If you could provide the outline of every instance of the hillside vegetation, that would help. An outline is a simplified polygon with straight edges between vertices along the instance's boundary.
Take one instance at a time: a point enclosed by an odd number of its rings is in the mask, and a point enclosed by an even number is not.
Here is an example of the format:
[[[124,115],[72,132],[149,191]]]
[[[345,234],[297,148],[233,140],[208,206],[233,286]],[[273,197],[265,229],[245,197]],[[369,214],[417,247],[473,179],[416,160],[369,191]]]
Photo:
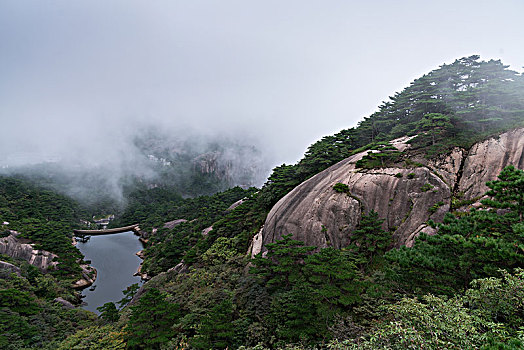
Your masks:
[[[71,288],[71,283],[81,277],[79,264],[83,258],[80,252],[72,244],[72,230],[81,227],[81,219],[85,217],[78,204],[66,197],[19,179],[0,177],[0,222],[9,224],[2,225],[1,238],[10,235],[12,230],[20,232],[19,238],[35,244],[34,248],[52,252],[57,255],[57,268],[44,273],[24,260],[11,258],[0,254],[0,306],[0,349],[55,348],[59,340],[93,323],[96,317],[92,314],[81,309],[67,309],[55,301],[56,297],[74,303],[79,301],[78,295]]]
[[[119,340],[129,348],[251,348],[255,349],[274,348],[387,349],[425,348],[432,349],[515,349],[522,348],[523,300],[524,235],[522,217],[524,172],[512,167],[506,168],[495,182],[488,183],[490,190],[482,208],[448,214],[442,223],[428,223],[440,230],[436,236],[421,235],[411,248],[391,249],[391,233],[381,229],[382,219],[374,212],[364,214],[347,247],[340,249],[310,247],[288,236],[267,246],[267,258],[257,256],[253,261],[246,253],[253,237],[259,230],[272,206],[298,184],[350,155],[369,149],[388,149],[388,141],[406,135],[412,135],[410,154],[429,157],[446,152],[456,146],[468,148],[476,142],[503,131],[524,125],[524,78],[498,61],[480,61],[477,55],[444,65],[416,80],[408,87],[382,104],[377,112],[361,121],[358,126],[324,138],[309,147],[303,159],[296,164],[277,166],[260,191],[249,191],[235,198],[218,194],[206,199],[207,204],[194,200],[178,202],[165,221],[184,218],[188,221],[171,229],[160,229],[152,234],[146,250],[144,270],[155,277],[145,285],[132,305],[123,309],[108,325],[111,331],[124,330]],[[396,152],[385,152],[385,159],[369,157],[359,164],[364,167],[379,167],[395,160]],[[245,196],[243,204],[230,211],[223,209],[241,196]],[[85,338],[79,333],[63,345],[80,344]],[[96,339],[107,339],[109,332],[98,332]],[[203,237],[201,230],[212,225],[212,229]],[[165,271],[181,262],[185,264],[175,270]],[[161,200],[151,205],[161,207],[167,202]],[[152,226],[161,227],[160,216]],[[345,192],[340,184],[335,190]]]
[[[253,257],[248,253],[253,238],[260,230],[270,209],[297,185],[351,155],[367,149],[390,150],[379,158],[368,157],[359,165],[363,167],[381,167],[395,160],[396,155],[387,142],[404,135],[413,136],[408,156],[427,157],[445,153],[455,146],[469,147],[478,141],[506,130],[524,125],[524,76],[510,70],[499,61],[481,61],[478,56],[471,56],[440,67],[418,79],[379,107],[378,111],[360,122],[358,126],[324,138],[309,147],[303,158],[296,164],[276,167],[261,190],[235,188],[209,196],[185,199],[165,188],[140,188],[130,199],[126,212],[117,219],[119,224],[141,222],[148,233],[143,272],[154,277],[141,288],[132,287],[127,290],[121,303],[104,305],[100,319],[88,329],[83,328],[60,343],[56,348],[167,349],[183,348],[204,349],[306,349],[315,348],[348,349],[520,349],[524,347],[522,328],[524,321],[524,171],[511,166],[504,169],[497,180],[488,183],[489,191],[479,208],[448,213],[442,222],[428,222],[439,231],[433,236],[421,234],[410,248],[392,249],[392,233],[382,229],[383,218],[374,211],[363,214],[346,247],[339,249],[308,246],[290,236],[266,245],[267,255]],[[164,223],[179,219],[188,220],[171,228],[165,228]],[[348,189],[341,184],[332,191],[345,194]],[[243,203],[233,209],[229,206],[241,199]],[[21,340],[29,337],[19,332]]]

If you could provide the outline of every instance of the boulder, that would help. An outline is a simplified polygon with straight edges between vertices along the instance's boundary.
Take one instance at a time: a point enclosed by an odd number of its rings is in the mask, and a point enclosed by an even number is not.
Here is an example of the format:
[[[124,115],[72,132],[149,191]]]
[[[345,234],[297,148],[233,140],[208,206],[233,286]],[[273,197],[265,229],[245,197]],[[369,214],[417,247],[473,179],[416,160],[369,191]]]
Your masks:
[[[318,247],[328,247],[343,248],[349,243],[351,232],[358,226],[362,214],[375,210],[384,221],[383,228],[393,232],[394,246],[412,245],[415,238],[422,232],[434,235],[435,231],[425,224],[429,219],[439,222],[450,209],[452,195],[463,191],[462,199],[473,199],[483,195],[488,188],[484,185],[486,181],[495,180],[502,169],[510,163],[522,169],[524,165],[524,128],[507,132],[498,136],[476,144],[469,150],[455,148],[448,154],[428,160],[424,166],[413,168],[394,167],[371,169],[358,169],[356,164],[368,151],[351,156],[316,175],[302,183],[281,199],[272,209],[267,217],[262,231],[253,238],[251,253],[263,251],[265,245],[281,239],[283,235],[291,234],[293,238]],[[348,186],[349,193],[341,193],[334,190],[333,186],[339,182]],[[407,139],[399,139],[392,142],[398,149],[406,149]],[[263,246],[258,248],[261,240]]]
[[[208,227],[202,230],[201,232],[202,236],[206,237],[209,233],[210,232],[213,230],[213,226],[209,226],[211,227]]]
[[[242,204],[245,200],[246,199],[241,199],[239,200],[234,203],[229,207],[225,210],[227,211],[231,211],[234,210],[234,209]]]
[[[71,287],[77,289],[83,289],[87,287],[92,285],[95,281],[97,277],[97,270],[93,267],[89,265],[85,264],[81,265],[80,266],[82,270],[82,278],[77,281],[73,283]]]

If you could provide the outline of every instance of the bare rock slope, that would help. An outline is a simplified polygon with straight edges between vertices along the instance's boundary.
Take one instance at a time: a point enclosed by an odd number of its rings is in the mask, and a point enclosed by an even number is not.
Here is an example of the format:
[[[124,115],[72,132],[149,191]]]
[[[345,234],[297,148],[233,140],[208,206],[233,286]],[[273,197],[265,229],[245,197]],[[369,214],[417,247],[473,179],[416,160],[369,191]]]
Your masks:
[[[373,208],[384,220],[384,228],[394,232],[393,236],[396,245],[412,245],[415,237],[421,231],[432,233],[431,229],[424,224],[429,218],[439,222],[450,208],[452,197],[460,193],[461,199],[476,199],[483,195],[487,189],[484,182],[496,179],[501,170],[506,166],[512,164],[521,169],[524,167],[524,128],[520,128],[476,144],[469,150],[455,148],[449,154],[425,162],[424,166],[413,168],[402,168],[358,169],[356,164],[368,151],[354,155],[336,164],[302,183],[280,200],[269,213],[262,231],[255,238],[258,244],[253,244],[253,254],[259,253],[265,244],[273,242],[288,234],[308,245],[341,248],[348,244],[351,234],[360,221],[362,212],[368,213]],[[332,188],[337,182],[348,185],[350,193],[339,193]],[[406,140],[399,139],[390,142],[401,151],[407,148]]]
[[[47,251],[34,249],[34,245],[28,243],[24,240],[17,237],[19,233],[12,230],[10,235],[0,239],[0,254],[3,254],[13,258],[17,258],[25,260],[30,264],[39,268],[40,270],[45,271],[55,268],[58,263],[52,260],[57,256]]]

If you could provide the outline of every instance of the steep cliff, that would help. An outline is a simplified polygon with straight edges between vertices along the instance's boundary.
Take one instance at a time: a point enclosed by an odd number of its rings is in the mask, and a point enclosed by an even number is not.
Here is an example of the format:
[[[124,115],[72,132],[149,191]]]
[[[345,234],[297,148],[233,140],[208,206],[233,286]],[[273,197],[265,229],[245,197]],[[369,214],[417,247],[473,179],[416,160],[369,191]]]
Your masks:
[[[430,219],[438,221],[450,210],[454,195],[462,200],[476,200],[486,192],[485,182],[496,179],[497,174],[506,166],[512,164],[521,169],[524,167],[524,128],[508,131],[501,135],[476,144],[468,150],[456,148],[446,155],[428,160],[418,157],[414,167],[405,167],[406,162],[389,167],[372,169],[364,169],[357,167],[357,162],[371,151],[362,152],[345,159],[302,183],[280,200],[271,210],[266,220],[263,231],[255,237],[258,243],[261,237],[264,245],[279,239],[284,235],[291,234],[294,238],[319,247],[332,246],[338,248],[346,246],[354,229],[358,224],[362,214],[374,209],[384,220],[383,228],[392,231],[395,245],[412,245],[415,237],[421,231],[432,233],[431,229],[424,224]],[[408,147],[407,140],[398,139],[390,143],[400,151],[405,151]],[[347,194],[334,191],[333,186],[338,183],[346,184],[350,190]]]

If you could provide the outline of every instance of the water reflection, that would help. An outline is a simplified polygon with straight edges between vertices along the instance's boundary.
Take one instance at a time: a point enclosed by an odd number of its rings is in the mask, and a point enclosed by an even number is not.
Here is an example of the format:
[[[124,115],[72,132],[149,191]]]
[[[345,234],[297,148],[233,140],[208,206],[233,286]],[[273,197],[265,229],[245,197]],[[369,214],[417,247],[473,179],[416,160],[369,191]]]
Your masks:
[[[139,276],[133,276],[142,260],[134,254],[143,248],[141,243],[132,231],[122,233],[106,235],[92,236],[87,240],[83,242],[78,242],[77,246],[84,255],[86,260],[91,260],[91,265],[96,268],[98,273],[97,278],[93,286],[83,290],[84,300],[87,304],[84,308],[94,312],[99,313],[96,308],[110,301],[116,302],[123,298],[122,291],[132,284],[142,282]]]

